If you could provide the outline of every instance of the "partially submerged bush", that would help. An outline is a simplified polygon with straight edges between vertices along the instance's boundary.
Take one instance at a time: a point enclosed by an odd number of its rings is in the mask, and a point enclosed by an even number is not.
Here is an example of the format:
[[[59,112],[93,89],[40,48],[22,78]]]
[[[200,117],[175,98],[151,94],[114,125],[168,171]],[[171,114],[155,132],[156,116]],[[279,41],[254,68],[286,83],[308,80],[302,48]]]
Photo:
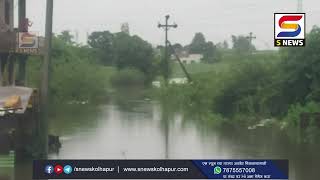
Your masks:
[[[124,69],[120,70],[111,77],[111,81],[112,85],[117,86],[141,86],[145,84],[146,79],[144,74],[138,70],[130,68],[131,69]]]
[[[102,66],[93,61],[94,57],[90,48],[73,46],[66,44],[57,38],[53,38],[53,54],[52,61],[50,65],[50,82],[49,84],[50,100],[55,103],[75,101],[94,101],[98,99],[104,99],[107,95],[106,89],[109,87],[109,79],[115,68],[111,67]],[[30,56],[27,67],[27,83],[29,87],[39,87],[41,78],[41,58]]]
[[[298,104],[291,105],[285,118],[284,117],[284,121],[288,123],[289,125],[298,126],[300,125],[300,118],[302,113],[320,113],[320,103],[318,103],[311,101],[313,102],[308,102],[307,104],[303,105],[302,106],[299,102]]]

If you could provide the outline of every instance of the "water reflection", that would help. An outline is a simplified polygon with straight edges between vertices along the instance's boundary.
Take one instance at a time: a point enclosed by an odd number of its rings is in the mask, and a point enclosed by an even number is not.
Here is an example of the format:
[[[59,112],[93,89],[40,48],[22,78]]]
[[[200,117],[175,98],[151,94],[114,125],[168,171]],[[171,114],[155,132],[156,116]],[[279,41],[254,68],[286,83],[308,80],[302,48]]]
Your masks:
[[[290,159],[290,180],[317,179],[318,163],[320,159],[318,152],[320,149],[318,145],[306,145],[293,143],[285,133],[275,129],[262,128],[254,130],[249,130],[238,127],[234,128],[227,127],[215,128],[205,121],[201,121],[196,117],[189,116],[182,113],[176,112],[174,108],[150,101],[142,95],[129,96],[127,92],[127,98],[116,96],[114,100],[108,104],[96,106],[87,105],[81,106],[69,106],[61,108],[51,115],[50,126],[50,133],[61,136],[62,146],[58,154],[50,154],[50,159],[162,159],[166,158],[173,159],[208,159],[235,158]],[[31,162],[16,163],[15,167],[10,169],[5,169],[0,167],[0,179],[9,179],[22,180],[31,179],[31,175],[32,171]]]
[[[161,122],[162,131],[164,139],[164,148],[165,150],[164,155],[164,159],[169,159],[169,153],[170,155],[169,146],[170,146],[169,141],[169,128],[170,124],[169,119],[170,112],[167,105],[162,105]]]

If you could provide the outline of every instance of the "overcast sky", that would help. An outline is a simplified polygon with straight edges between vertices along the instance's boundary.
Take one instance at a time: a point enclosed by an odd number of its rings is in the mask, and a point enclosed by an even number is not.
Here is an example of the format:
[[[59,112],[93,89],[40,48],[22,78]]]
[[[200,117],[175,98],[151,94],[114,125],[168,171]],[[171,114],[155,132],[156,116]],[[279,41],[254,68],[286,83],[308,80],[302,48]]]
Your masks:
[[[172,29],[169,34],[171,42],[177,42],[184,45],[190,43],[195,32],[201,32],[205,35],[206,39],[216,43],[225,40],[230,41],[231,34],[238,35],[244,35],[252,32],[258,37],[253,43],[260,49],[268,49],[273,47],[273,12],[296,12],[297,8],[297,0],[54,0],[54,22],[53,29],[55,33],[61,32],[63,30],[69,30],[74,32],[79,31],[79,41],[85,41],[86,37],[86,32],[108,30],[112,32],[118,32],[122,23],[128,22],[130,26],[130,32],[139,36],[153,44],[158,44],[163,43],[164,34],[162,30],[157,28],[157,22],[164,22],[164,17],[167,13],[171,15],[170,22],[175,22],[180,26],[176,29]],[[34,24],[30,30],[44,34],[46,0],[27,0],[27,15]],[[313,25],[320,25],[320,0],[304,0],[303,9],[307,14],[307,31],[309,31]]]

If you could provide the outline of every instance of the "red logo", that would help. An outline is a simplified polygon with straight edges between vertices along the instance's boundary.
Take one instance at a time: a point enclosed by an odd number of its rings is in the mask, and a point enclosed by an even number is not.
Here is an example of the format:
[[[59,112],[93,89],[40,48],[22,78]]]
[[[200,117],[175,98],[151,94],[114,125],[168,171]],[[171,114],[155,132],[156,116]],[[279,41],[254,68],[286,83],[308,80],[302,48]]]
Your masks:
[[[63,167],[60,165],[56,165],[54,168],[55,173],[59,175],[60,174],[63,172]]]

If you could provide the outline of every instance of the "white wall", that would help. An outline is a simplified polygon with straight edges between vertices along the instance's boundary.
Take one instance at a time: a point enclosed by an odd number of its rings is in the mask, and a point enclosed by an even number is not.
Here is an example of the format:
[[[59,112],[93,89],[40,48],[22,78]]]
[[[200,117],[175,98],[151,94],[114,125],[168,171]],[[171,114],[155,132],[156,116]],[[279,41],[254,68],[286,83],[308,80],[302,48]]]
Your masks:
[[[181,58],[181,60],[182,62],[187,64],[194,63],[200,63],[202,58],[203,58],[203,55],[199,54],[190,54],[188,55],[190,56]]]

